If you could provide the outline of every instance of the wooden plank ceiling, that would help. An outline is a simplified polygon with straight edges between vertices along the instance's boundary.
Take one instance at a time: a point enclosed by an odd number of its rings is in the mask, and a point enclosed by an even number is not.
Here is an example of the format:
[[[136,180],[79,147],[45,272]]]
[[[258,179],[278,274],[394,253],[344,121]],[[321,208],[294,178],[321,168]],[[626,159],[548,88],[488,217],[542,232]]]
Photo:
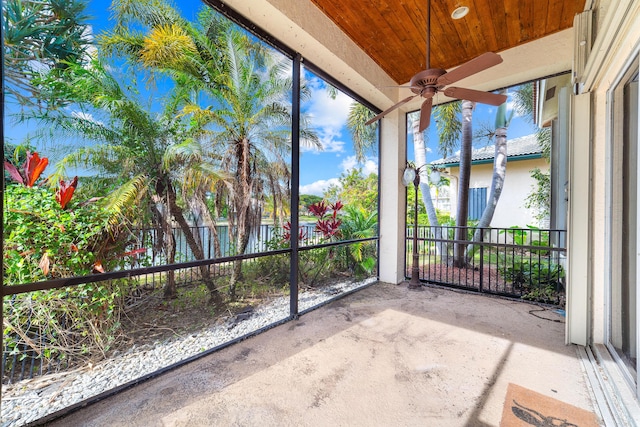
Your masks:
[[[586,0],[431,0],[431,62],[431,68],[448,69],[461,64],[487,51],[499,52],[571,27],[575,14],[583,10]],[[426,68],[426,0],[310,0],[321,10],[375,61],[397,84],[407,83],[413,75]],[[469,6],[469,13],[462,19],[454,20],[451,16],[452,11],[459,6]]]

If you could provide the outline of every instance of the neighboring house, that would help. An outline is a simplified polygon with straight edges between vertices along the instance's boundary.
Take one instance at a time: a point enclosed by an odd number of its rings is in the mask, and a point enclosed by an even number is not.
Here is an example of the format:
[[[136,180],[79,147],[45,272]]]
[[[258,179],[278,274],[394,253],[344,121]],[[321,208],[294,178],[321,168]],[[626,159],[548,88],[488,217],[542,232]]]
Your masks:
[[[536,134],[513,139],[507,141],[507,160],[506,175],[503,190],[491,223],[491,227],[505,228],[513,226],[525,227],[529,225],[539,226],[535,217],[535,212],[525,207],[525,200],[535,185],[535,181],[531,176],[530,171],[536,167],[544,171],[549,171],[549,164],[542,156],[542,150],[536,139]],[[471,220],[479,220],[488,201],[491,186],[495,148],[492,144],[482,148],[473,150],[470,182],[469,203],[468,215]],[[445,174],[450,180],[449,189],[449,203],[452,208],[457,206],[457,199],[460,155],[456,155],[447,158],[434,161],[431,165],[445,169]],[[455,216],[455,208],[449,213]]]

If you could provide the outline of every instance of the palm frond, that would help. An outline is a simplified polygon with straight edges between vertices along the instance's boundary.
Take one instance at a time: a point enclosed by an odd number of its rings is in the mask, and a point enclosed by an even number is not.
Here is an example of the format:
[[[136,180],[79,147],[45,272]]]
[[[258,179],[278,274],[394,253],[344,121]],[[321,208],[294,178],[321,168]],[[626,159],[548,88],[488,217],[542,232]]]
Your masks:
[[[140,57],[143,64],[148,67],[172,68],[182,68],[187,62],[186,58],[196,52],[196,45],[189,35],[182,28],[175,24],[170,25],[154,27],[149,34],[145,37],[143,46],[140,52]]]
[[[370,109],[359,103],[353,102],[350,107],[347,122],[347,127],[351,132],[357,161],[361,162],[365,159],[367,151],[375,150],[375,144],[377,140],[376,135],[376,127],[364,124],[375,115]]]
[[[115,227],[124,218],[130,213],[131,208],[137,205],[138,200],[144,196],[151,183],[146,175],[140,175],[133,178],[119,187],[105,198],[102,202],[105,209],[109,215],[109,224]]]
[[[459,141],[462,131],[462,124],[460,116],[461,111],[461,101],[456,101],[436,106],[433,111],[436,119],[436,123],[440,140],[439,143],[439,150],[443,157],[448,157],[459,145]]]
[[[165,152],[163,159],[163,165],[166,170],[170,170],[173,164],[177,162],[185,162],[189,163],[201,162],[203,158],[203,146],[192,138],[187,138],[181,143],[169,146]]]

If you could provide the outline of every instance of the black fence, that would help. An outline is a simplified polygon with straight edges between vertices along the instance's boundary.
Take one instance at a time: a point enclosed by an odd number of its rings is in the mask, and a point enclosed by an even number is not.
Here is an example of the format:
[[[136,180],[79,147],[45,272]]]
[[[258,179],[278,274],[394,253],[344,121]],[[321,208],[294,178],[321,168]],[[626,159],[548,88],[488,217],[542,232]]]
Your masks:
[[[478,229],[471,227],[464,228],[463,239],[455,240],[457,227],[443,226],[436,227],[419,226],[417,230],[417,246],[419,265],[419,277],[421,281],[431,283],[485,293],[495,294],[563,306],[565,302],[565,289],[566,231],[534,228],[490,228]],[[413,244],[415,227],[408,225],[406,239],[406,275],[410,277],[413,261]]]
[[[216,225],[215,233],[208,227],[204,226],[190,227],[190,231],[202,248],[206,259],[213,259],[238,255],[232,240],[229,225]],[[137,243],[128,247],[129,251],[144,250],[142,254],[136,258],[136,263],[128,267],[166,265],[166,257],[162,250],[161,231],[155,228],[145,228],[134,231]],[[265,252],[280,247],[285,243],[283,239],[284,229],[266,223],[252,229],[247,247],[244,254],[253,254]],[[188,262],[195,259],[182,230],[178,228],[173,228],[173,235],[176,246],[176,262]],[[301,224],[300,228],[305,238],[300,242],[301,246],[313,245],[321,242],[322,234],[316,231],[315,224]]]
[[[204,226],[190,227],[190,231],[202,249],[206,259],[214,260],[242,255],[253,255],[288,248],[288,244],[284,239],[284,229],[271,225],[263,224],[251,230],[248,244],[244,254],[238,254],[232,242],[229,227],[225,225],[218,225],[214,234],[209,227]],[[153,228],[146,228],[134,231],[137,236],[136,243],[130,246],[127,250],[132,252],[142,251],[127,268],[161,266],[167,264],[167,259],[162,248],[161,230]],[[181,228],[174,228],[172,232],[176,247],[176,262],[181,263],[197,261],[188,243]],[[316,230],[315,224],[301,224],[299,227],[304,237],[300,242],[300,248],[316,245],[322,243],[322,234]],[[183,285],[193,283],[201,278],[197,268],[190,268],[180,272],[178,285]],[[143,275],[140,280],[144,288],[152,289],[164,282],[163,273]],[[218,267],[210,266],[210,273],[217,274],[229,268],[229,263],[217,263]]]

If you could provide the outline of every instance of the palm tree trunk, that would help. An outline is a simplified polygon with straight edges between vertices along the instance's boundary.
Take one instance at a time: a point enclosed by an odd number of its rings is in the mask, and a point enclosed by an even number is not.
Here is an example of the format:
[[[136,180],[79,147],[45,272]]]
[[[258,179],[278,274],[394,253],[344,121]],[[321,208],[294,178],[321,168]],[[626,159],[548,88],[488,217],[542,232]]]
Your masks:
[[[163,213],[161,213],[161,219],[163,227],[164,246],[167,259],[167,264],[173,264],[175,261],[176,250],[175,239],[173,235],[171,224],[171,216],[169,207],[165,204]],[[173,299],[177,297],[177,288],[175,278],[175,270],[169,270],[166,274],[166,279],[163,291],[163,295],[164,299]]]
[[[204,253],[193,234],[193,231],[185,219],[181,209],[177,206],[176,197],[177,197],[172,185],[169,182],[166,189],[168,202],[169,203],[172,215],[180,227],[191,250],[196,260],[205,260]],[[209,266],[202,264],[199,268],[202,280],[209,291],[210,295],[210,302],[217,307],[222,306],[223,299],[216,287],[209,270]]]
[[[482,236],[482,229],[488,227],[491,222],[503,188],[506,175],[507,153],[507,129],[503,127],[496,130],[495,138],[495,144],[494,167],[492,181],[488,203],[484,210],[473,237],[473,242],[479,242]],[[468,259],[473,252],[473,244],[470,244],[467,249]]]
[[[420,177],[420,188],[422,195],[423,203],[424,203],[431,228],[431,237],[440,240],[442,239],[442,230],[439,224],[435,207],[432,200],[430,191],[428,171],[426,167],[426,145],[424,139],[424,133],[419,131],[419,120],[414,120],[412,125],[413,131],[414,152],[415,164],[416,168],[421,168]],[[447,257],[446,243],[439,241],[436,244],[436,253],[443,257]]]
[[[189,200],[189,202],[191,209],[198,213],[201,218],[204,225],[210,231],[210,238],[207,245],[211,245],[211,240],[213,240],[214,252],[214,257],[219,258],[222,256],[220,246],[220,242],[216,222],[207,205],[204,199],[204,195],[201,191],[197,191]]]
[[[462,268],[466,265],[465,253],[467,236],[468,202],[471,166],[472,140],[472,116],[475,103],[470,101],[464,100],[462,103],[462,137],[460,155],[460,173],[458,191],[458,197],[456,217],[456,225],[455,240],[459,242],[454,244],[454,266]]]
[[[236,152],[237,166],[235,179],[233,185],[233,195],[236,217],[235,239],[236,247],[236,254],[241,255],[245,253],[248,244],[251,224],[252,220],[252,191],[253,183],[250,159],[250,142],[245,138],[236,142]],[[232,299],[235,299],[236,284],[242,280],[242,260],[235,260],[229,285],[229,294]]]

